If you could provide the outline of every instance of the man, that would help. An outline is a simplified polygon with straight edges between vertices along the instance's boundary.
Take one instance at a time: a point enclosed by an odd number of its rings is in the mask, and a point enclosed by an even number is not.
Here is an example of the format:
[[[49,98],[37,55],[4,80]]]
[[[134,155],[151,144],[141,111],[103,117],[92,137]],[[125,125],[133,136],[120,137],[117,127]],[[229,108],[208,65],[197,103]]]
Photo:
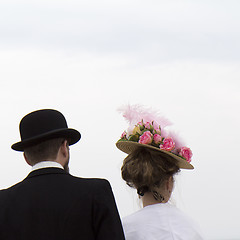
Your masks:
[[[20,123],[20,129],[21,141],[12,145],[12,149],[24,152],[24,157],[27,163],[32,166],[32,170],[28,176],[21,182],[7,189],[0,191],[0,240],[7,240],[75,240],[79,239],[84,240],[123,240],[124,238],[122,227],[112,191],[110,185],[107,180],[101,179],[87,179],[74,177],[68,173],[69,151],[69,146],[78,142],[81,136],[77,130],[68,128],[67,123],[63,115],[59,111],[48,109],[33,112],[25,116]]]

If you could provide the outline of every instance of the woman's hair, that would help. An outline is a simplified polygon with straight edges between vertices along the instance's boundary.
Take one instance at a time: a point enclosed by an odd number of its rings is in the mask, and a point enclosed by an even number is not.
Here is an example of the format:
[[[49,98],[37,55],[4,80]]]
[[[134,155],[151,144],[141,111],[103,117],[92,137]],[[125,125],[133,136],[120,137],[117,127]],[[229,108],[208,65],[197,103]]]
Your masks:
[[[179,172],[179,168],[176,160],[166,154],[160,152],[160,151],[148,149],[143,147],[139,148],[130,154],[124,159],[123,164],[121,169],[122,177],[130,187],[136,188],[139,195],[143,196],[145,192],[152,191],[156,188],[160,188],[165,181],[178,172]]]

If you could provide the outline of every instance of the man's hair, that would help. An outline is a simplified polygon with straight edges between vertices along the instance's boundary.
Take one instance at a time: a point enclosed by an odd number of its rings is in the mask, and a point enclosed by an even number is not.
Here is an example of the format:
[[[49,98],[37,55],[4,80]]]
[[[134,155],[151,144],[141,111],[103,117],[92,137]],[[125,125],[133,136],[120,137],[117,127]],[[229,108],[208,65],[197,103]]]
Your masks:
[[[55,139],[50,139],[37,144],[28,148],[24,149],[24,152],[30,163],[33,165],[39,162],[46,160],[55,160],[57,156],[58,151],[61,145],[64,141],[66,139],[62,138],[53,138]]]

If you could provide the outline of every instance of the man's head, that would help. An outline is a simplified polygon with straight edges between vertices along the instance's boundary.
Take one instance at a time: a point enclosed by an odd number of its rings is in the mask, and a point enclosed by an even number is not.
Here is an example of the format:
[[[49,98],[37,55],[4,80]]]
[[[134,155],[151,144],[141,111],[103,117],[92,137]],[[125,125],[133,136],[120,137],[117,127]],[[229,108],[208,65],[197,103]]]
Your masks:
[[[39,162],[44,161],[55,161],[57,157],[58,152],[60,147],[64,142],[65,139],[61,138],[56,138],[52,139],[41,142],[40,143],[24,149],[24,154],[28,160],[30,165],[34,165]]]
[[[48,160],[55,160],[59,157],[67,157],[69,160],[69,150],[68,146],[78,142],[81,137],[80,133],[74,129],[68,128],[66,120],[64,116],[59,112],[55,110],[51,109],[45,109],[41,110],[38,110],[31,113],[22,118],[19,126],[21,141],[16,143],[12,145],[12,149],[19,151],[24,151],[24,155],[30,165],[34,165],[38,162]]]
[[[66,171],[69,171],[68,167],[69,159],[69,147],[68,140],[67,140],[63,138],[56,138],[48,140],[47,140],[33,146],[24,149],[24,157],[27,163],[32,166],[40,162],[45,161],[55,161],[59,163],[63,166]]]

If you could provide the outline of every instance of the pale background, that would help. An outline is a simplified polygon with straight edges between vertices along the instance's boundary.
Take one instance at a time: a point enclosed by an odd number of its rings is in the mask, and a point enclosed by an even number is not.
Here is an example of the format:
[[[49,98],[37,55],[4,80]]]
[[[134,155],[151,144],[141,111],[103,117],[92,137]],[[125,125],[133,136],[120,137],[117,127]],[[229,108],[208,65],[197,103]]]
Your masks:
[[[240,66],[240,30],[240,1],[234,0],[171,1],[153,0],[144,1],[122,0],[111,1],[37,0],[22,1],[0,0],[0,63],[1,149],[2,153],[1,160],[0,188],[6,188],[23,179],[31,171],[22,158],[22,154],[11,150],[10,146],[19,140],[18,125],[22,117],[31,111],[43,108],[52,108],[60,110],[67,118],[69,127],[78,129],[82,135],[82,140],[71,148],[71,173],[77,176],[107,178],[111,183],[121,218],[139,209],[140,205],[134,190],[130,190],[121,179],[120,172],[122,161],[126,155],[118,150],[115,145],[121,134],[128,126],[122,116],[117,112],[117,108],[124,104],[141,104],[158,110],[174,123],[174,127],[186,141],[194,154],[192,163],[195,167],[194,171],[183,170],[177,178],[173,200],[177,206],[194,219],[201,227],[207,239],[240,239],[239,216],[240,212],[239,171],[240,166],[239,147]]]

